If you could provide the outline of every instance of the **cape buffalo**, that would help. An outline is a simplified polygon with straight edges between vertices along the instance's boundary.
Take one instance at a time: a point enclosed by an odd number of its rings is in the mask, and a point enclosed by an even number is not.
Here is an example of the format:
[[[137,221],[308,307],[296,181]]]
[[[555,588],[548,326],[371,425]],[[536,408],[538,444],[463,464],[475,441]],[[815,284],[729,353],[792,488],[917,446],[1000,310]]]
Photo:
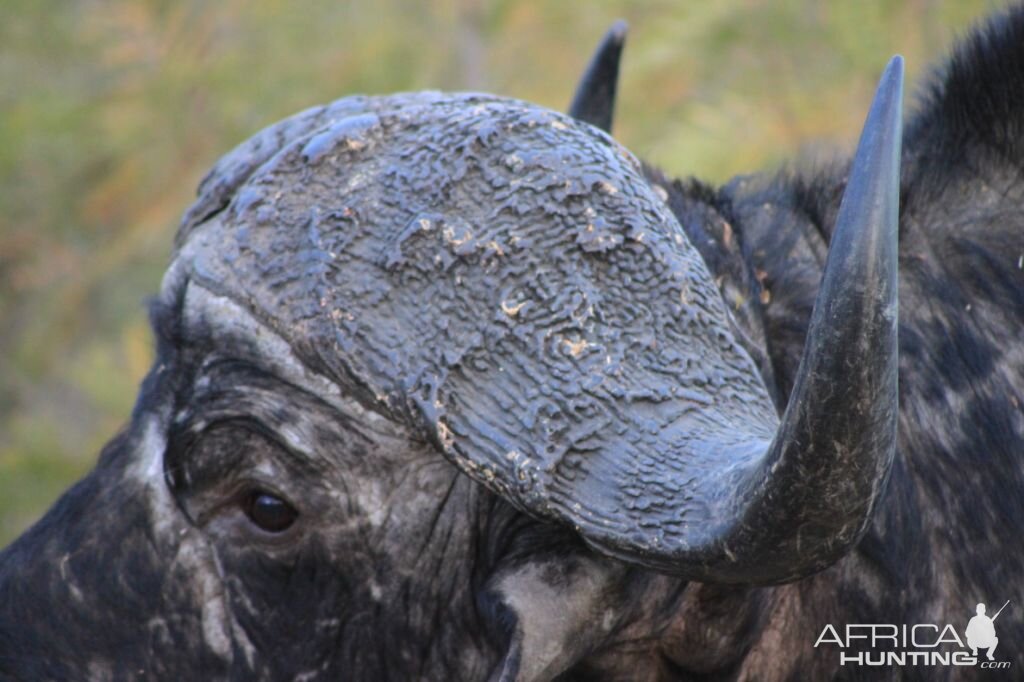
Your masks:
[[[180,225],[172,261],[151,311],[158,352],[126,430],[105,448],[96,467],[0,557],[0,677],[23,680],[109,679],[362,680],[961,679],[997,665],[1019,676],[1024,648],[1024,341],[1024,9],[996,16],[966,39],[928,84],[904,127],[900,57],[885,69],[854,160],[813,172],[740,177],[717,189],[695,180],[670,181],[609,137],[623,26],[614,26],[595,56],[567,116],[519,101],[480,94],[425,93],[349,98],[305,111],[258,134],[216,163]],[[976,609],[982,620],[969,647],[964,628]]]

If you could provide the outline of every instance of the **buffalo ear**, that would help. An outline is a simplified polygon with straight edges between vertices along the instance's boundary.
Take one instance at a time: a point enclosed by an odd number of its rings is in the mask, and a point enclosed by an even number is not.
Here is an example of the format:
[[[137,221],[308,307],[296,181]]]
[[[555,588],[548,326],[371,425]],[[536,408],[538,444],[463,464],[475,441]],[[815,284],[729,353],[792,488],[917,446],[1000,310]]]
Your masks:
[[[581,554],[564,557],[546,557],[536,558],[501,573],[491,581],[491,588],[515,621],[508,651],[491,678],[491,682],[526,682],[555,679],[600,646],[618,627],[624,614],[620,607],[625,573],[628,569],[618,562],[611,562]]]
[[[606,132],[611,133],[620,60],[628,25],[624,20],[618,20],[608,30],[595,51],[587,68],[578,85],[568,112],[570,116],[599,128]]]

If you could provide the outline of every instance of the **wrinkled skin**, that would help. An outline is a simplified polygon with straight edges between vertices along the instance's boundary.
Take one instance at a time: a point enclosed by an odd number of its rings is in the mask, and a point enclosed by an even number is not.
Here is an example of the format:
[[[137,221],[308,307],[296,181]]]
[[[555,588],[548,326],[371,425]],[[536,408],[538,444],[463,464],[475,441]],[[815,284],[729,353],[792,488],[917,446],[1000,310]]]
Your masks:
[[[572,529],[524,512],[443,456],[445,434],[417,419],[433,402],[421,385],[382,394],[372,378],[412,356],[390,346],[385,319],[367,327],[381,334],[346,363],[345,310],[316,289],[328,269],[311,249],[303,271],[281,269],[276,258],[323,233],[303,200],[337,188],[310,186],[298,160],[276,157],[264,188],[301,188],[273,201],[235,190],[278,149],[325,124],[394,105],[394,100],[347,100],[291,118],[226,157],[207,180],[179,235],[176,256],[152,312],[159,350],[127,429],[106,448],[95,471],[70,490],[36,526],[0,555],[0,676],[16,679],[540,679],[804,679],[870,677],[862,668],[837,671],[836,658],[811,648],[824,623],[960,623],[977,601],[1024,603],[1024,555],[1012,549],[1024,532],[1024,345],[1024,276],[1017,263],[1024,250],[1024,14],[1020,12],[965,48],[905,130],[900,241],[900,411],[898,456],[867,533],[847,556],[819,574],[777,588],[695,583],[630,566],[593,553]],[[672,182],[645,168],[650,191],[662,198],[704,264],[735,324],[735,341],[721,357],[724,369],[753,366],[761,379],[742,390],[768,392],[781,412],[793,383],[847,168],[842,163],[809,176],[747,177],[715,190],[693,181]],[[252,517],[252,496],[260,491],[286,501],[299,515],[281,532],[262,531]],[[1021,667],[1024,619],[1010,613],[998,623],[1001,653]],[[887,677],[930,680],[966,674],[948,667],[883,670]],[[364,117],[341,136],[354,159],[377,123]],[[460,254],[463,234],[454,231],[441,252],[487,264],[488,241]],[[247,214],[252,225],[285,225],[268,240],[237,229]],[[424,193],[453,169],[422,164]],[[401,270],[409,252],[380,253],[384,267]],[[518,111],[549,124],[563,120],[529,107]],[[605,145],[601,134],[574,127],[563,134],[593,135],[586,144]],[[320,152],[304,137],[305,164]],[[366,306],[358,315],[374,315],[373,291]]]

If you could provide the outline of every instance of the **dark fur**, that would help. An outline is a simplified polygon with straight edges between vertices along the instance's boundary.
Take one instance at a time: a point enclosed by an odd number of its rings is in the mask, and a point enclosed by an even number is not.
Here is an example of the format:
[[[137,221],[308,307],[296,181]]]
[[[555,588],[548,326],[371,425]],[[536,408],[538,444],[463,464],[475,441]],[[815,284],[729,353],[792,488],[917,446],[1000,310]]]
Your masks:
[[[318,482],[340,476],[321,459],[299,460],[275,434],[300,411],[324,425],[317,438],[322,447],[363,464],[390,456],[343,430],[328,405],[244,361],[245,349],[219,347],[182,329],[181,303],[153,307],[159,357],[141,392],[130,429],[107,446],[95,471],[70,490],[34,528],[0,554],[0,678],[29,680],[78,678],[285,679],[311,669],[324,679],[482,679],[497,672],[518,628],[525,627],[495,591],[498,579],[530,566],[554,566],[543,579],[566,597],[537,604],[557,621],[572,605],[576,585],[608,578],[618,621],[604,638],[582,627],[572,644],[565,679],[872,679],[868,669],[837,669],[837,656],[811,647],[824,624],[948,622],[963,628],[976,602],[1013,602],[999,622],[1000,658],[1024,666],[1024,413],[1024,271],[1017,266],[1024,244],[1024,9],[995,17],[959,47],[947,66],[933,78],[906,127],[901,206],[900,442],[890,484],[870,530],[853,553],[820,575],[787,586],[755,589],[691,584],[638,570],[615,568],[611,578],[570,532],[526,518],[438,458],[383,471],[401,487],[420,474],[448,490],[436,507],[409,528],[345,526],[344,509],[305,532],[289,551],[259,543],[228,519],[205,525],[206,503],[252,459],[264,458],[288,470],[279,485],[301,485],[309,514],[330,507]],[[809,173],[740,178],[717,190],[693,181],[671,181],[649,168],[650,180],[666,189],[670,206],[715,276],[781,409],[791,389],[845,178],[845,163]],[[259,655],[251,663],[234,640],[231,667],[203,641],[202,606],[193,592],[194,575],[166,568],[181,547],[156,537],[143,491],[127,473],[146,418],[164,408],[188,417],[169,425],[168,480],[182,514],[175,522],[182,541],[216,547],[227,603]],[[893,679],[953,679],[961,670],[911,667],[880,672]],[[219,421],[230,437],[196,446],[210,421]],[[192,446],[213,448],[198,469],[186,454]],[[394,561],[412,556],[417,568],[410,574]],[[272,406],[259,401],[267,393],[284,398]],[[209,389],[197,389],[199,376],[210,377]]]

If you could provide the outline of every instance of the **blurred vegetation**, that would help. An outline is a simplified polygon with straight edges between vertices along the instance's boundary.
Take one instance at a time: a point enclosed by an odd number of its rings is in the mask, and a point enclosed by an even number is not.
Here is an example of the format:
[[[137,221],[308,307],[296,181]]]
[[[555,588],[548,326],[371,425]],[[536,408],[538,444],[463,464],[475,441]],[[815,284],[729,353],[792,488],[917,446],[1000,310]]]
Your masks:
[[[311,105],[351,94],[434,88],[487,90],[563,109],[589,53],[607,26],[620,15],[630,23],[615,135],[636,153],[675,173],[719,181],[739,173],[771,168],[816,146],[844,150],[852,146],[880,69],[893,52],[907,56],[909,84],[920,83],[929,64],[992,3],[979,0],[854,1],[822,3],[815,0],[613,1],[598,2],[475,0],[252,1],[150,0],[4,0],[0,19],[0,547],[16,536],[91,466],[104,442],[126,423],[138,384],[151,362],[151,342],[142,302],[158,289],[178,217],[190,203],[197,181],[218,156],[269,123]]]

